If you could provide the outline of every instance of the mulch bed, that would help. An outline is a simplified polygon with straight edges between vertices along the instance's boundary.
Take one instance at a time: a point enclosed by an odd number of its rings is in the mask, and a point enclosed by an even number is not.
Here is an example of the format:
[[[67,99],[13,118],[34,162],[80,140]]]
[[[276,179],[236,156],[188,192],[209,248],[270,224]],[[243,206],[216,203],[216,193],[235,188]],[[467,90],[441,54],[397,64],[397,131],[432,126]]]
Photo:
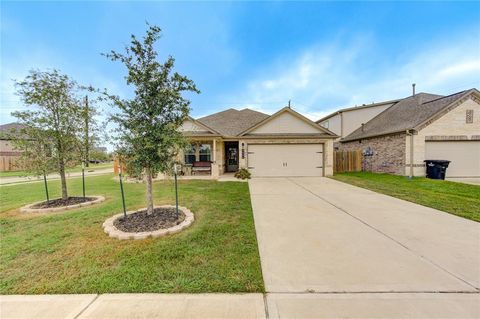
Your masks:
[[[150,215],[147,215],[146,210],[139,211],[128,215],[125,217],[123,216],[114,221],[114,226],[118,229],[125,232],[146,232],[169,228],[180,224],[185,219],[185,215],[180,209],[177,216],[175,208],[167,207],[162,207],[160,208],[154,208],[154,212]]]
[[[66,199],[62,199],[62,198],[50,200],[49,202],[45,201],[37,204],[31,207],[31,208],[38,209],[51,208],[68,206],[82,203],[92,201],[93,201],[97,198],[91,197],[69,197]]]

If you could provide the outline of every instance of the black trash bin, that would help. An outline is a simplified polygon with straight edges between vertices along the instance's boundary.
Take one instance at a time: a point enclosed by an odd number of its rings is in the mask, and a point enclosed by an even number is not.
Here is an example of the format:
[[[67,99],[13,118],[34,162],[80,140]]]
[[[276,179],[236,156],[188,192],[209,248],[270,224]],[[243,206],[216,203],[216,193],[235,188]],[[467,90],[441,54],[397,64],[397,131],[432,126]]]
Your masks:
[[[425,160],[426,170],[426,177],[431,179],[435,179],[444,180],[445,178],[446,170],[449,165],[450,161],[446,160]]]

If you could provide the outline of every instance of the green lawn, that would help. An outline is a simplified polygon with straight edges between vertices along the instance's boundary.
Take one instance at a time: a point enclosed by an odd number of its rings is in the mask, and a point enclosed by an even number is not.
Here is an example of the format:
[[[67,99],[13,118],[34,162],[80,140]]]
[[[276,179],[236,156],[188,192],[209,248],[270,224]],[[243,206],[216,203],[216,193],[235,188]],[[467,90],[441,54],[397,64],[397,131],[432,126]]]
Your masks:
[[[38,214],[19,213],[18,208],[25,204],[43,199],[43,183],[37,183],[0,187],[1,196],[0,203],[1,243],[0,266],[0,294],[108,293],[145,292],[185,293],[216,292],[263,292],[264,289],[248,187],[247,183],[193,180],[179,182],[180,204],[188,207],[195,213],[195,222],[191,227],[178,234],[162,238],[136,241],[121,241],[107,237],[101,226],[107,217],[121,212],[121,205],[119,183],[112,179],[112,174],[87,178],[87,195],[104,195],[108,200],[96,206],[58,213]],[[144,208],[144,184],[125,184],[127,209]],[[155,182],[154,187],[156,204],[174,204],[173,182]],[[70,195],[81,195],[81,179],[70,179]],[[59,181],[51,181],[48,186],[57,197],[59,193]]]
[[[407,177],[385,174],[381,174],[362,172],[350,173],[337,174],[331,178],[340,181],[412,202],[440,210],[475,221],[480,222],[480,186],[466,184],[453,182],[416,177],[410,181]]]
[[[106,162],[108,163],[90,164],[88,168],[87,166],[84,171],[94,171],[99,169],[112,168],[112,172],[113,170],[113,162]],[[22,177],[31,175],[30,173],[23,171],[3,171],[5,172],[0,172],[0,178],[3,177]],[[82,168],[80,164],[77,166],[66,170],[67,173],[80,172],[81,172]]]

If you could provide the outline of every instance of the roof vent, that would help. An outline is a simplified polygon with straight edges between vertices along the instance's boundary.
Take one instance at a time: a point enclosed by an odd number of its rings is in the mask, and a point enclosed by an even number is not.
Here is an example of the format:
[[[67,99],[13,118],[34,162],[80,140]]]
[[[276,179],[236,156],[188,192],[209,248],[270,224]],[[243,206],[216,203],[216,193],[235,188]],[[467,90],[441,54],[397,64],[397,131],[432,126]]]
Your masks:
[[[364,129],[365,123],[363,123],[362,122],[361,127],[362,132],[364,132]]]
[[[415,96],[416,92],[415,94],[415,88],[416,84],[414,83],[412,83],[412,96]]]

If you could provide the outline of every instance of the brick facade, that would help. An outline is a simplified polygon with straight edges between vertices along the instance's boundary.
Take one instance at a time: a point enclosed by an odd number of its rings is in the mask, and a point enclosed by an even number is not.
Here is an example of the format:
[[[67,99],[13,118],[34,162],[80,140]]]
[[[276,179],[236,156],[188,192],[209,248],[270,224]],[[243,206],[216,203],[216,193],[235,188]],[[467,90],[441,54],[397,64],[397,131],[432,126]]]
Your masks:
[[[401,175],[405,174],[405,160],[406,156],[405,152],[406,148],[406,134],[404,133],[377,137],[366,139],[342,143],[339,143],[338,148],[341,151],[361,150],[365,153],[369,153],[365,150],[370,150],[371,155],[364,155],[363,169],[366,171],[386,173]]]

